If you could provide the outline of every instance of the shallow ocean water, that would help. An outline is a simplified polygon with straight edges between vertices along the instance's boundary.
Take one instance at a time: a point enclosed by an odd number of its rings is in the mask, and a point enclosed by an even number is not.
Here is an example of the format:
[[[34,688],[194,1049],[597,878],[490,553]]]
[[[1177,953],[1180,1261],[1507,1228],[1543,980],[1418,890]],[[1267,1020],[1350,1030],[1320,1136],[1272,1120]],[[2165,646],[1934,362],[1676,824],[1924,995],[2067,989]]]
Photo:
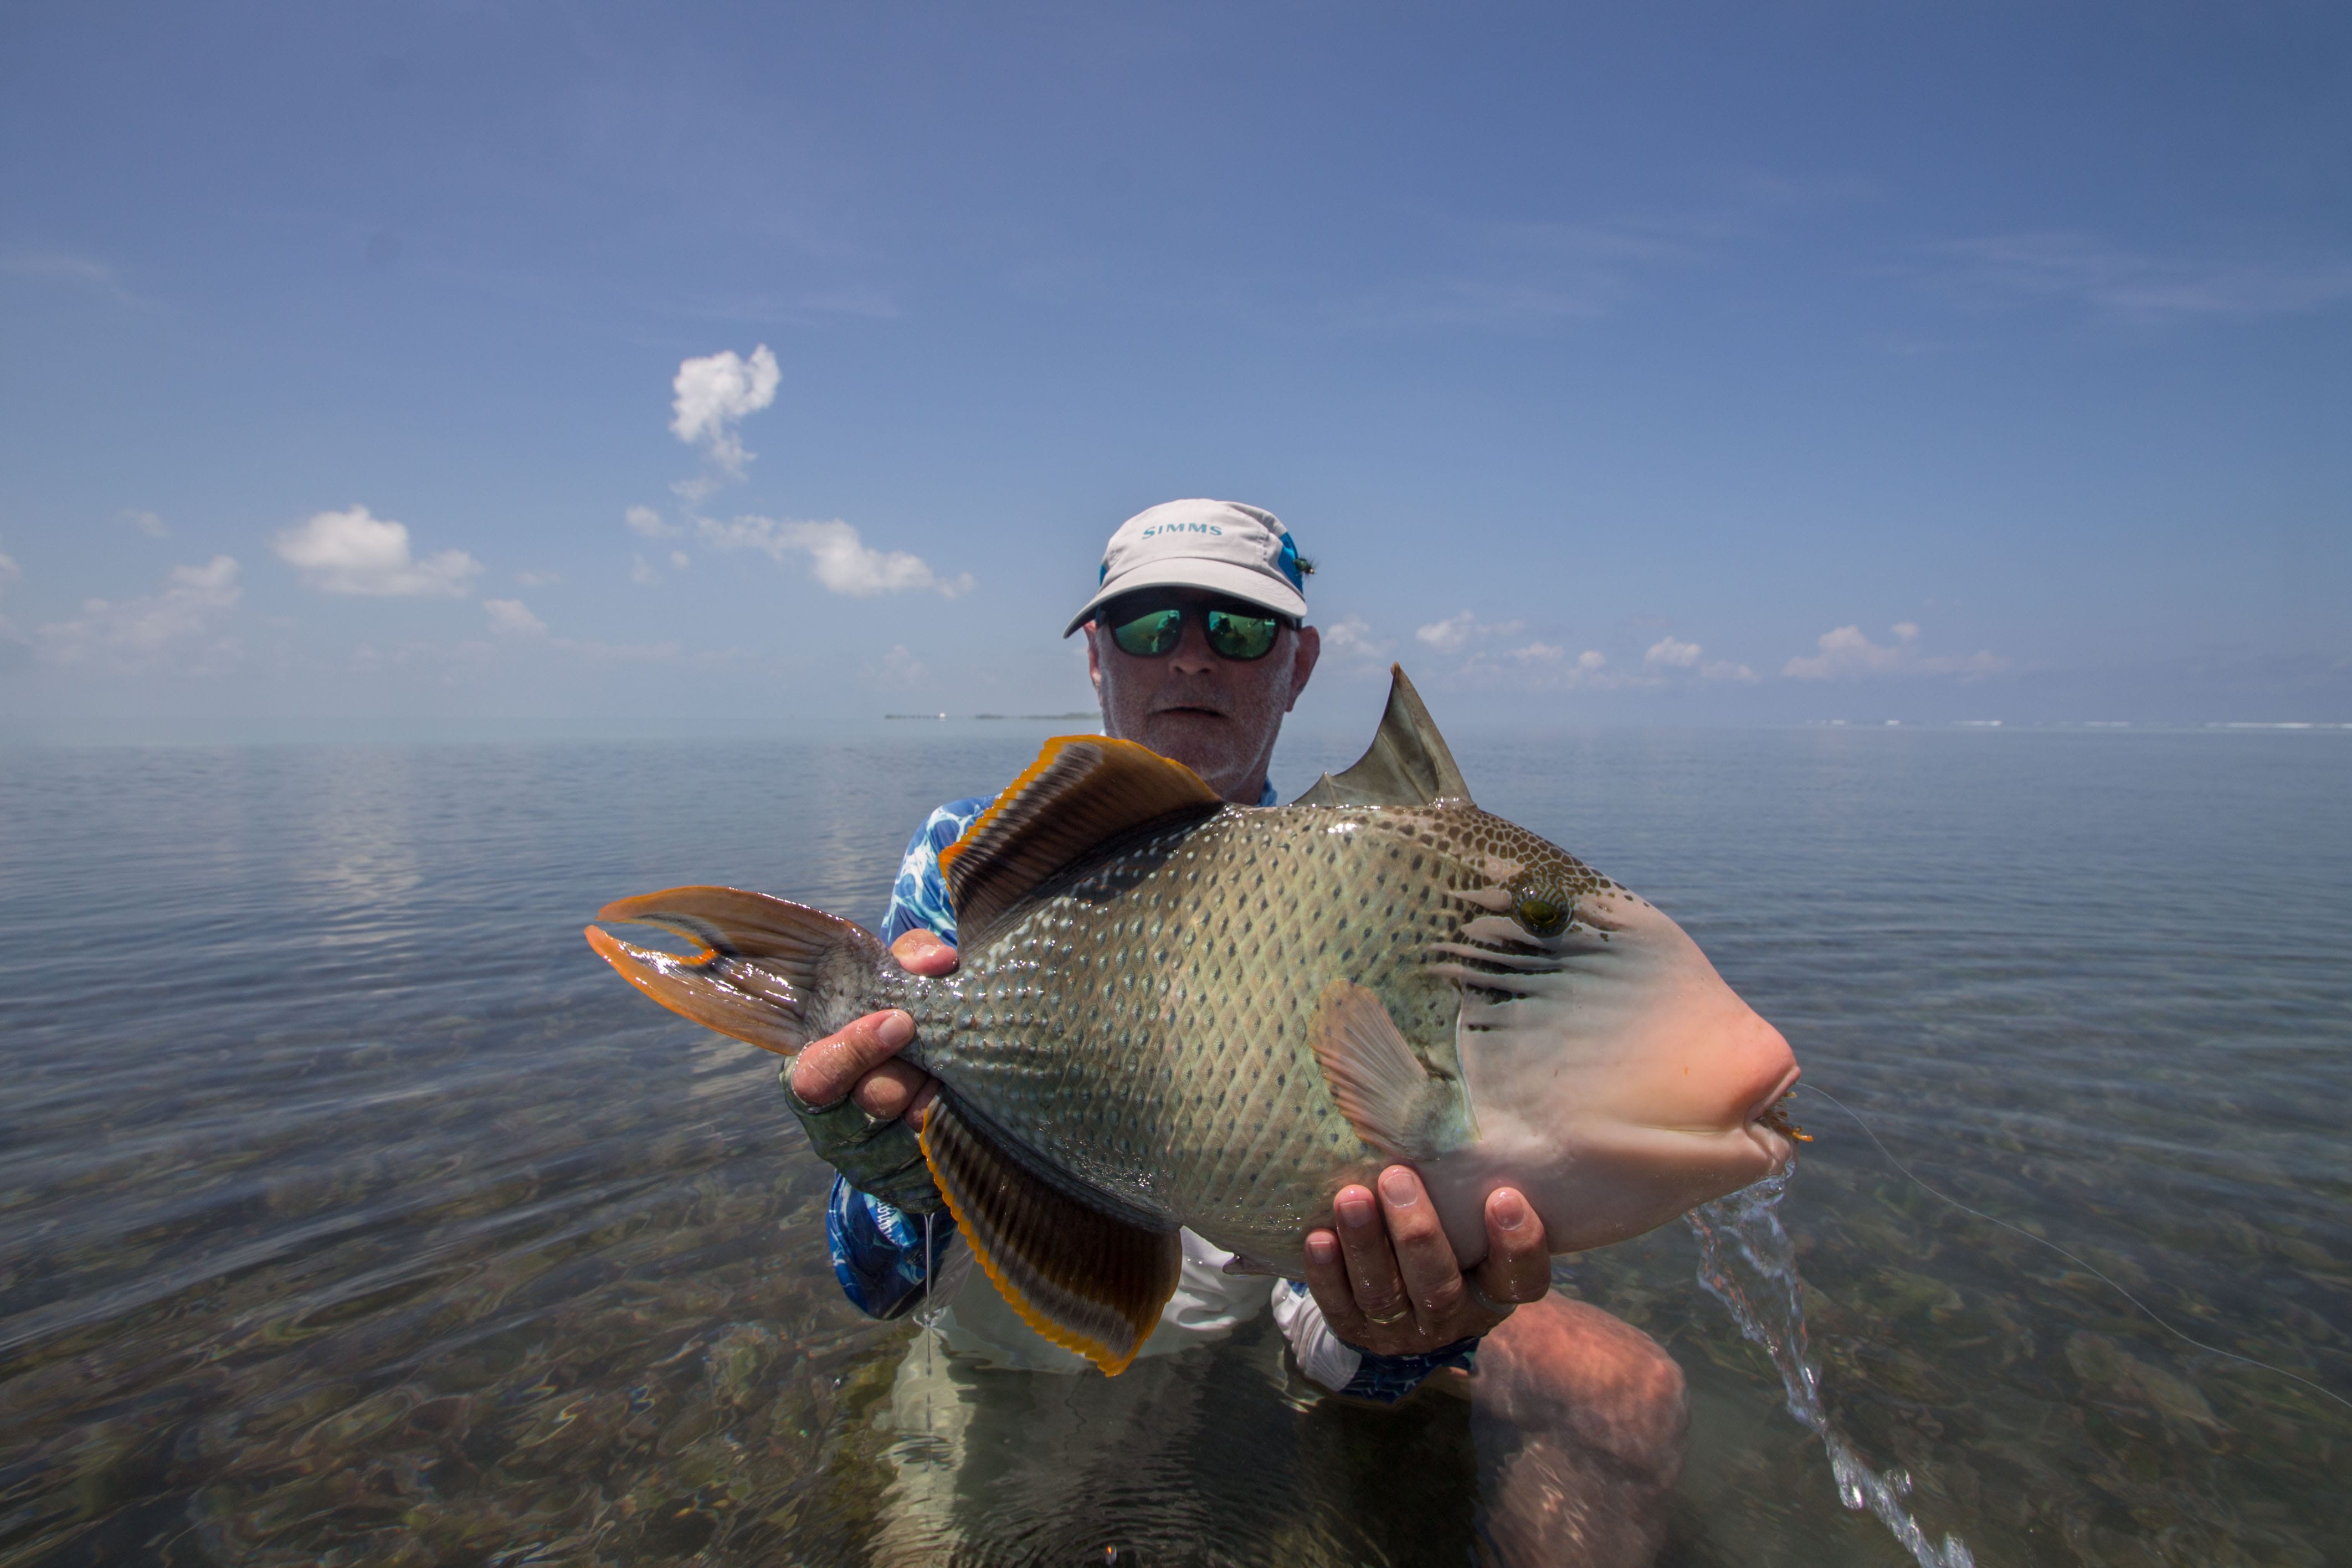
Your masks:
[[[664,1014],[615,983],[578,936],[602,901],[685,881],[733,881],[874,919],[907,832],[938,800],[994,789],[1029,759],[1046,726],[915,726],[874,738],[803,744],[5,750],[0,767],[0,1564],[638,1562],[866,1563],[917,1559],[892,1488],[928,1437],[891,1398],[914,1329],[866,1322],[839,1299],[822,1247],[824,1176],[777,1101],[772,1059]],[[2352,1395],[2352,735],[1844,730],[1462,736],[1455,750],[1483,805],[1542,831],[1674,913],[1830,1088],[1929,1182],[2086,1258],[2193,1334]],[[1838,1111],[1800,1092],[1796,1114],[1814,1134],[1785,1204],[1829,1414],[1871,1464],[1907,1469],[1919,1522],[1990,1563],[2323,1563],[2352,1561],[2352,1412],[2293,1382],[2183,1346],[2087,1272],[1906,1182]],[[1388,1415],[1316,1404],[1264,1324],[1209,1355],[1145,1364],[1117,1382],[994,1376],[960,1514],[969,1562],[1454,1563],[1470,1560],[1468,1436],[1457,1405]],[[1665,1563],[1900,1563],[1884,1528],[1840,1507],[1822,1445],[1786,1414],[1772,1367],[1695,1282],[1696,1244],[1673,1228],[1561,1265],[1561,1283],[1664,1341],[1690,1375],[1695,1423]],[[1361,737],[1287,744],[1276,770],[1286,794],[1355,754]]]

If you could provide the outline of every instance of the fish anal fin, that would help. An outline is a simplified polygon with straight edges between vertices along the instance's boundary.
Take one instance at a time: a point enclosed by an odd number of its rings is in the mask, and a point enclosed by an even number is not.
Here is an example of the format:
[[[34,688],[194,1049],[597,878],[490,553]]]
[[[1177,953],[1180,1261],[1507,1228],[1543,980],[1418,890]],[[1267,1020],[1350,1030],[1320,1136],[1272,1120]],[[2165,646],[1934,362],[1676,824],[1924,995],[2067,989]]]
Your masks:
[[[1401,665],[1391,665],[1391,687],[1383,717],[1370,747],[1355,764],[1337,776],[1327,773],[1291,804],[1328,806],[1427,805],[1444,799],[1470,802],[1469,789],[1437,727]]]
[[[1155,1230],[1083,1204],[1023,1165],[943,1092],[929,1105],[919,1137],[920,1146],[955,1219],[989,1279],[1024,1321],[1045,1339],[1088,1359],[1109,1376],[1124,1371],[1154,1329],[1179,1281],[1183,1256],[1178,1229]]]
[[[1097,735],[1049,739],[1040,755],[939,859],[964,942],[971,945],[1007,909],[1110,840],[1160,821],[1209,814],[1224,801],[1189,768],[1131,742]]]
[[[1433,1075],[1411,1049],[1377,992],[1343,979],[1334,979],[1322,989],[1308,1025],[1308,1041],[1336,1103],[1363,1142],[1389,1158],[1409,1162],[1430,1162],[1471,1138],[1466,1098],[1458,1082]]]

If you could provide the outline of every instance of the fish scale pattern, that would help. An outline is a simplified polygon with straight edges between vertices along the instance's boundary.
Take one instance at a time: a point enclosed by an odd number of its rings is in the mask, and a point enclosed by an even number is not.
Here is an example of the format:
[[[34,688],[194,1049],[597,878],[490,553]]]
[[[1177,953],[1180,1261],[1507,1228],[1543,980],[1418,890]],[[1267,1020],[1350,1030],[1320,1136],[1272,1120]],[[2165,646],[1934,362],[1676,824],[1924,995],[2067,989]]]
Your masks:
[[[1187,1225],[1223,1246],[1271,1261],[1293,1257],[1340,1185],[1373,1176],[1384,1162],[1337,1109],[1309,1044],[1309,1023],[1326,984],[1342,978],[1377,992],[1409,1043],[1434,1072],[1459,1078],[1454,1034],[1461,1002],[1456,980],[1430,971],[1431,944],[1466,942],[1465,925],[1493,911],[1495,895],[1531,890],[1566,904],[1613,885],[1547,841],[1462,802],[1424,807],[1294,807],[1224,811],[1181,828],[1128,841],[1013,909],[963,951],[959,972],[940,981],[907,981],[898,1001],[917,1016],[919,1036],[908,1056],[947,1082],[964,1104],[1035,1156],[1043,1176],[1152,1223]]]

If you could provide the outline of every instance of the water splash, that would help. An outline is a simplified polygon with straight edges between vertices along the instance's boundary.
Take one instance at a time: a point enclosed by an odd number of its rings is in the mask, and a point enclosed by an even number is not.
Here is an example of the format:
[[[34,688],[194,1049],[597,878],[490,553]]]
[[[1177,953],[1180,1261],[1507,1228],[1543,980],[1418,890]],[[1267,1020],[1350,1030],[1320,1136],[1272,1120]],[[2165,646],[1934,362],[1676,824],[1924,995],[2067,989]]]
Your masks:
[[[1976,1568],[1966,1544],[1948,1532],[1938,1546],[1904,1506],[1913,1483],[1900,1467],[1876,1472],[1862,1458],[1827,1415],[1821,1398],[1819,1372],[1811,1363],[1793,1247],[1778,1212],[1795,1169],[1791,1167],[1694,1211],[1686,1218],[1702,1249],[1698,1282],[1726,1306],[1746,1339],[1764,1348],[1781,1377],[1789,1414],[1820,1437],[1832,1467],[1840,1500],[1852,1511],[1868,1511],[1886,1527],[1923,1568]]]

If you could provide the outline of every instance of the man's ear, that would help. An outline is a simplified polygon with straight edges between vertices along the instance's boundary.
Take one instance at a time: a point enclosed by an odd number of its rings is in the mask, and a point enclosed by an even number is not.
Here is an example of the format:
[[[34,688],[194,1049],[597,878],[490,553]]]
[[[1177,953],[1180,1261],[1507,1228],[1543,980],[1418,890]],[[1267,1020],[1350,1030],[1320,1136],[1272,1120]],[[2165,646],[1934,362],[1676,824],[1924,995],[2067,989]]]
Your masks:
[[[1310,625],[1302,625],[1297,629],[1292,683],[1286,712],[1292,711],[1319,659],[1320,640],[1318,629]]]
[[[1099,704],[1102,683],[1102,675],[1099,649],[1097,640],[1097,622],[1089,621],[1080,629],[1086,642],[1089,676]]]

